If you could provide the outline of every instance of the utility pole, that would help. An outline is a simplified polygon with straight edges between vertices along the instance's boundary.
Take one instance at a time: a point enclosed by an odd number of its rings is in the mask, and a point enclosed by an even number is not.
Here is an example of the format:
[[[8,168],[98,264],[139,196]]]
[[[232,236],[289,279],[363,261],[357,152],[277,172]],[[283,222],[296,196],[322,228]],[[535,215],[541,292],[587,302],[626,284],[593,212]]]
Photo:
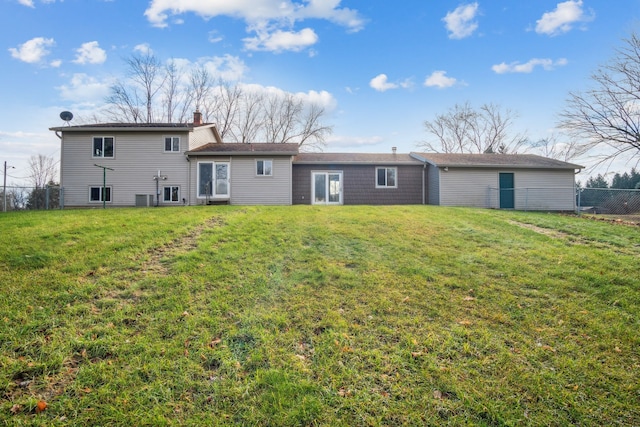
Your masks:
[[[7,212],[6,205],[6,182],[7,172],[7,168],[16,168],[13,166],[7,166],[7,162],[5,160],[4,162],[4,171],[3,190],[3,212]]]
[[[103,169],[103,184],[102,193],[103,209],[106,209],[106,171],[107,169],[113,171],[114,171],[114,169],[96,164],[93,165],[96,167],[98,167]]]

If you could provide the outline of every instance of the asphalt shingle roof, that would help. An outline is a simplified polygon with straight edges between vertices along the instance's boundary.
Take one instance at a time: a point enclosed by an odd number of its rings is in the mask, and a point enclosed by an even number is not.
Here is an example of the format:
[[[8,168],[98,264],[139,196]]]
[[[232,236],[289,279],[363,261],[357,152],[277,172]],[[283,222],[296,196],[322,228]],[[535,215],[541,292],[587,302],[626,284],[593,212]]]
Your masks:
[[[528,154],[466,154],[444,153],[411,153],[414,157],[425,161],[438,167],[457,167],[468,168],[472,167],[485,168],[505,167],[514,168],[566,169],[581,169],[585,167],[583,166],[540,156]]]
[[[329,163],[336,164],[414,164],[418,165],[422,162],[413,158],[409,154],[375,153],[300,153],[294,158],[293,162],[297,164],[325,164]]]
[[[224,154],[247,155],[297,155],[299,147],[298,144],[292,143],[209,143],[189,151],[187,154]]]

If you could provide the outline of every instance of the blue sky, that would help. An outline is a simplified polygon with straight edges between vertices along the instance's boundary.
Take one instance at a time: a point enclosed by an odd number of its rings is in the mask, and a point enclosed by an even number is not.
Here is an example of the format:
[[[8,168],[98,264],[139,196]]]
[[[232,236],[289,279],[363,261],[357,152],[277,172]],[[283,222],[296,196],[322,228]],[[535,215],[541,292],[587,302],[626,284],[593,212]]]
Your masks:
[[[640,29],[640,0],[481,0],[469,2],[421,0],[387,1],[351,0],[0,0],[0,160],[16,168],[9,171],[8,183],[19,182],[27,175],[27,158],[40,153],[59,159],[59,139],[47,128],[63,124],[58,113],[67,109],[79,117],[88,117],[102,106],[110,85],[124,74],[124,58],[149,48],[160,60],[180,60],[182,64],[203,64],[230,81],[302,94],[326,105],[326,123],[335,127],[325,151],[389,152],[394,145],[399,152],[420,151],[418,144],[428,137],[422,123],[458,104],[469,102],[474,108],[490,102],[518,113],[514,131],[526,132],[532,140],[548,137],[557,123],[557,114],[564,107],[568,92],[588,89],[590,75],[598,65],[607,62],[629,34]],[[620,171],[631,169],[622,163],[617,166]]]

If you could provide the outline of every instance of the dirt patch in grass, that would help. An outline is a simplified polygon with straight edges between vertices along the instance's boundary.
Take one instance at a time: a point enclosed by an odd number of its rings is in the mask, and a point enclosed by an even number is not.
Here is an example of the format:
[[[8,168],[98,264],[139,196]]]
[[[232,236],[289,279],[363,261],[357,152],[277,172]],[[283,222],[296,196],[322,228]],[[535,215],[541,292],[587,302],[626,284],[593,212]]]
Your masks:
[[[563,239],[569,237],[569,235],[560,231],[552,229],[540,227],[535,225],[510,220],[508,223],[527,229],[531,230],[537,233],[550,237]]]
[[[141,272],[155,274],[161,276],[165,276],[169,274],[168,267],[161,261],[172,255],[191,251],[197,248],[197,242],[200,236],[205,230],[224,225],[224,221],[218,217],[212,217],[203,224],[197,227],[187,234],[159,247],[151,249],[148,253],[150,257],[148,261],[143,263],[141,267]]]

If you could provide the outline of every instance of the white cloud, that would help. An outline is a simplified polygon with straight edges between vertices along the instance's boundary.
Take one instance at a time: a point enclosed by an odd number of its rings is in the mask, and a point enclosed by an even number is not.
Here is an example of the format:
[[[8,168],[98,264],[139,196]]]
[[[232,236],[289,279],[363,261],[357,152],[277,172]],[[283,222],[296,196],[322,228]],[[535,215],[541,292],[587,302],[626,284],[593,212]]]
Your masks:
[[[583,23],[591,21],[595,18],[595,13],[586,14],[583,9],[583,0],[570,0],[558,4],[555,10],[551,12],[547,12],[543,14],[542,18],[537,21],[535,31],[540,34],[545,34],[553,36],[570,31],[575,23]]]
[[[59,68],[62,64],[62,60],[58,59],[52,61],[48,64],[53,68]]]
[[[477,2],[458,6],[454,11],[450,12],[441,20],[445,22],[445,27],[450,33],[448,38],[455,39],[461,39],[469,36],[478,28],[478,24],[475,20],[478,13],[479,6]]]
[[[42,61],[44,57],[48,55],[50,52],[47,48],[55,45],[55,42],[53,38],[48,39],[41,37],[36,37],[22,44],[17,48],[8,48],[12,56],[13,57],[27,63],[38,63]]]
[[[135,45],[133,51],[142,54],[153,54],[153,51],[148,43],[142,43],[142,44]]]
[[[223,37],[219,35],[217,31],[215,30],[213,30],[209,32],[208,37],[208,41],[211,43],[217,43],[223,40]]]
[[[281,52],[285,50],[300,51],[318,42],[318,36],[310,27],[299,31],[292,30],[295,23],[310,19],[323,19],[345,27],[351,32],[360,31],[366,23],[356,10],[340,7],[341,0],[307,0],[303,2],[295,2],[291,0],[263,0],[247,1],[211,0],[205,1],[189,0],[152,0],[144,13],[151,24],[158,27],[168,27],[167,20],[172,16],[193,12],[206,20],[218,16],[227,16],[244,20],[247,25],[247,32],[257,34],[244,40],[246,48],[250,50],[260,50]]]
[[[93,41],[91,42],[83,43],[80,48],[77,49],[76,59],[72,62],[80,64],[100,64],[105,62],[107,57],[105,50],[99,47],[98,41]]]
[[[369,82],[370,87],[378,91],[383,92],[391,89],[395,89],[399,87],[399,85],[395,83],[388,82],[388,76],[385,74],[380,74],[374,78]]]
[[[359,15],[357,11],[347,8],[339,8],[340,0],[307,0],[304,5],[290,0],[268,0],[246,1],[213,0],[203,1],[193,0],[189,1],[181,0],[152,0],[144,15],[153,25],[166,28],[169,15],[177,15],[187,13],[194,13],[206,19],[218,16],[227,16],[244,19],[248,24],[263,21],[285,21],[289,23],[306,19],[325,19],[346,27],[354,31],[360,30],[364,25],[364,21]]]
[[[525,63],[513,62],[508,64],[504,62],[500,64],[493,65],[492,69],[496,74],[515,73],[531,73],[535,67],[540,66],[545,70],[549,71],[554,69],[557,67],[566,65],[568,62],[566,58],[561,58],[555,61],[548,59],[534,58]]]
[[[457,79],[450,77],[446,77],[446,71],[435,71],[429,76],[425,79],[424,86],[430,87],[447,88],[453,86],[457,83]]]
[[[25,6],[33,8],[35,8],[33,0],[18,0],[18,3]]]
[[[79,104],[85,103],[100,104],[108,94],[110,85],[110,83],[105,81],[100,81],[96,78],[83,73],[75,73],[72,77],[69,83],[55,88],[60,92],[61,98]]]
[[[280,52],[285,51],[300,51],[316,43],[318,39],[317,35],[311,28],[306,28],[298,32],[277,30],[273,32],[267,32],[259,31],[256,38],[244,38],[245,46],[248,50]]]

